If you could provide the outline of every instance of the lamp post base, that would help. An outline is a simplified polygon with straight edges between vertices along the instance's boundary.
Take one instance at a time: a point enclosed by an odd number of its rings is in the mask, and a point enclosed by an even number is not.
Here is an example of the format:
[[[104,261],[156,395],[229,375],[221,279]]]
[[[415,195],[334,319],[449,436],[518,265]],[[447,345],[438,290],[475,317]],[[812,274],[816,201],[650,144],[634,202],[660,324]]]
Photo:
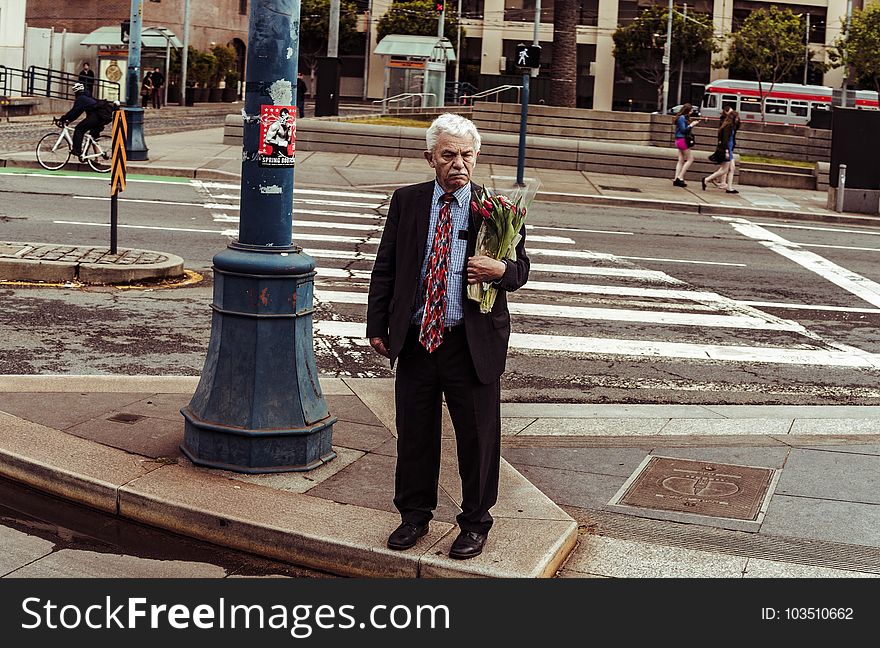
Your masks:
[[[331,447],[332,427],[337,418],[331,417],[321,392],[314,357],[312,331],[314,261],[299,248],[271,248],[234,243],[214,257],[214,295],[211,339],[200,381],[189,405],[181,410],[186,422],[182,451],[196,464],[247,473],[306,471],[319,466],[336,456]]]
[[[206,422],[197,419],[188,407],[181,410],[185,420],[184,442],[179,446],[187,458],[197,465],[220,469],[252,474],[301,471],[309,471],[330,461],[337,456],[331,446],[333,424],[337,421],[332,417],[312,427],[295,429],[251,431]]]
[[[126,156],[128,161],[148,161],[148,149],[145,142],[143,129],[144,117],[144,113],[143,108],[137,106],[125,106],[128,129],[128,138],[126,144]]]

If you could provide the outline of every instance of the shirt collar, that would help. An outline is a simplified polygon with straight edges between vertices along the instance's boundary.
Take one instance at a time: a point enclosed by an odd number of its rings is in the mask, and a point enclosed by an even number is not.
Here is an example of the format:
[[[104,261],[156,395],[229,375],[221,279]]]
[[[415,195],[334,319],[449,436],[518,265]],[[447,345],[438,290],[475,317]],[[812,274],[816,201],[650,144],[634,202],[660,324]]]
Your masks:
[[[453,194],[457,205],[469,204],[471,192],[472,190],[470,181],[468,183],[454,192]],[[435,179],[434,188],[433,201],[434,203],[438,202],[441,196],[446,193]]]

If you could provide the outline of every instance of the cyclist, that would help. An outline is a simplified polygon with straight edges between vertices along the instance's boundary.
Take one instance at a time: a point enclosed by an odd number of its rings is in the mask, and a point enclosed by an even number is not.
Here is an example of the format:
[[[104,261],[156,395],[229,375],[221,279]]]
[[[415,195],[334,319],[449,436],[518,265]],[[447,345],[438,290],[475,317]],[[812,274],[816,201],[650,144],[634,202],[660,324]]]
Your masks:
[[[75,97],[73,105],[67,113],[58,119],[62,124],[67,125],[79,117],[83,113],[87,114],[74,129],[72,154],[78,158],[80,162],[84,162],[82,150],[82,143],[86,132],[90,132],[93,138],[97,138],[104,126],[112,120],[112,116],[108,119],[100,114],[98,101],[89,94],[82,83],[74,83],[72,87]]]

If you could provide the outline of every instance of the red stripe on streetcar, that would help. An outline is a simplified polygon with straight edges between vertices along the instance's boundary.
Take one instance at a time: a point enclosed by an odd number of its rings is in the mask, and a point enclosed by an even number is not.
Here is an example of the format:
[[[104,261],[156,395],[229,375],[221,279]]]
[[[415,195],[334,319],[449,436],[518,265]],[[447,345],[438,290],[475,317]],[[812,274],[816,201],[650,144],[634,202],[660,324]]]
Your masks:
[[[775,90],[769,93],[764,93],[767,98],[780,98],[802,100],[814,102],[826,102],[830,103],[832,99],[830,95],[819,95],[800,93],[776,91]],[[743,95],[756,97],[760,97],[759,91],[755,90],[739,88],[727,88],[707,87],[706,93],[723,95],[724,94]]]

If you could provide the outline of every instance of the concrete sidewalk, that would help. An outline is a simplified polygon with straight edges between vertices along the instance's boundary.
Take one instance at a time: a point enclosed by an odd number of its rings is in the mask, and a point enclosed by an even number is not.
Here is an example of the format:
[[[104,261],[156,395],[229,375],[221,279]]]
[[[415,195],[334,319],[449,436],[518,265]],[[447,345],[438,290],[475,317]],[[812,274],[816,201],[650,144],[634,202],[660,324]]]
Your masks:
[[[385,539],[399,521],[392,503],[395,448],[391,380],[321,378],[331,413],[339,418],[332,437],[337,458],[310,473],[246,475],[192,466],[178,450],[184,429],[179,409],[188,402],[198,379],[189,377],[49,376],[0,376],[0,475],[119,516],[236,549],[345,576],[395,577],[868,577],[880,574],[880,407],[793,407],[602,405],[504,403],[503,460],[500,500],[493,510],[496,521],[483,555],[468,561],[453,561],[445,555],[454,536],[459,496],[451,427],[445,420],[440,502],[430,533],[408,552],[386,550]],[[616,501],[647,461],[660,458],[696,461],[703,470],[719,470],[718,477],[758,467],[773,475],[764,502],[749,529],[730,517],[693,516],[622,505]],[[725,502],[732,493],[695,490],[695,500]]]

